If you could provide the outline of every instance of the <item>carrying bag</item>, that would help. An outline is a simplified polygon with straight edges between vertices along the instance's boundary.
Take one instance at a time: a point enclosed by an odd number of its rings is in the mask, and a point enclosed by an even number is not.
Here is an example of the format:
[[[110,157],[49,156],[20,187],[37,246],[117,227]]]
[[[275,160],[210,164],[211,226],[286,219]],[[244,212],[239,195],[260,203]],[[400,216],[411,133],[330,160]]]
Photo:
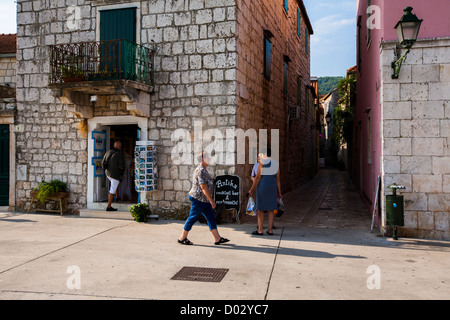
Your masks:
[[[255,208],[255,202],[252,197],[249,197],[249,199],[246,210],[246,214],[250,215],[251,216],[256,216],[257,214]]]
[[[278,202],[277,211],[276,215],[277,217],[281,217],[281,216],[284,212],[285,211],[285,207],[283,202],[281,198],[280,198]]]

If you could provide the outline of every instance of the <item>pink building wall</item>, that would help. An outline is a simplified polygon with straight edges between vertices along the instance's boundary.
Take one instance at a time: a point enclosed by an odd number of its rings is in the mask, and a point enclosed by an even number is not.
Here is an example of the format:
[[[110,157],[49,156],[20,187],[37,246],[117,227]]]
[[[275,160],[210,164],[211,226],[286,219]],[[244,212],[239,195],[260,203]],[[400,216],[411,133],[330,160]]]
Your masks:
[[[423,20],[418,39],[423,39],[447,37],[450,35],[450,20],[448,16],[450,9],[450,0],[371,0],[371,5],[380,7],[379,16],[380,21],[369,20],[376,23],[380,23],[381,28],[367,29],[368,19],[372,16],[366,13],[369,0],[357,0],[357,17],[358,25],[356,30],[357,36],[357,102],[355,120],[355,131],[354,180],[364,199],[371,214],[376,193],[377,179],[381,172],[381,158],[382,152],[381,129],[381,103],[380,98],[381,94],[380,45],[381,41],[397,41],[397,36],[394,27],[403,15],[403,9],[408,6],[413,7],[413,12],[418,18]],[[371,41],[366,41],[370,31]],[[370,128],[368,131],[369,121],[370,116]]]

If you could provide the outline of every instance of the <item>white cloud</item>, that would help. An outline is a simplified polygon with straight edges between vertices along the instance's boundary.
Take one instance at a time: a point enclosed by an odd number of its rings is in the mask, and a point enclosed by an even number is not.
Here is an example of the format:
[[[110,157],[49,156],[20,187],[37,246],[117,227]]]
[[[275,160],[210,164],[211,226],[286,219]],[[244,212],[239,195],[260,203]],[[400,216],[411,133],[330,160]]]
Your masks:
[[[345,18],[341,15],[333,14],[334,15],[329,15],[312,22],[313,28],[315,34],[322,35],[334,34],[340,31],[344,27],[354,25],[356,25],[356,20],[351,18]]]

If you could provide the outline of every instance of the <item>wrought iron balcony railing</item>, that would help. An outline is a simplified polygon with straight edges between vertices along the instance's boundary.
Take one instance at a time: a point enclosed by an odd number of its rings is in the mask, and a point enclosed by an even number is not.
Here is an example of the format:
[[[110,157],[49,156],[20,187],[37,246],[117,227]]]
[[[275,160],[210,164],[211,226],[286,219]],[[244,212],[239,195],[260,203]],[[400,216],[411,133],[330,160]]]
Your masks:
[[[150,85],[154,85],[154,51],[148,48],[126,40],[111,40],[106,41],[75,43],[50,46],[51,72],[50,83],[56,83],[82,81],[121,80],[122,79],[131,80]]]

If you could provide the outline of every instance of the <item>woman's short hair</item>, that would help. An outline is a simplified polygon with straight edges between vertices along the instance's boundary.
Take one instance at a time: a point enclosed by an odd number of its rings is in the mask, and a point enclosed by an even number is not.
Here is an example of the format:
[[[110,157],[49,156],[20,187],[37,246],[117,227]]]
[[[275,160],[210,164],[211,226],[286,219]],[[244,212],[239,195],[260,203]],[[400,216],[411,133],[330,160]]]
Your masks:
[[[203,156],[203,151],[199,152],[198,152],[196,156],[197,162],[200,163],[202,162]]]

